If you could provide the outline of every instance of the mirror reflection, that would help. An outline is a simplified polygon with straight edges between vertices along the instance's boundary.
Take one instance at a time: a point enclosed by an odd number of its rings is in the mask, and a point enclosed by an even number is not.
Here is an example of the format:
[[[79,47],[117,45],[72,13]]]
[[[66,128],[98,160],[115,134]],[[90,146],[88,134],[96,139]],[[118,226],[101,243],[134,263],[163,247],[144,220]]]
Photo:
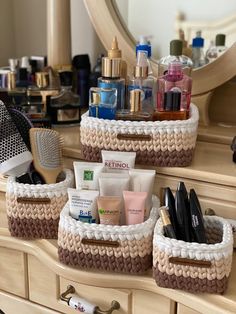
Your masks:
[[[165,56],[169,55],[169,44],[172,39],[180,38],[185,40],[185,54],[191,57],[200,58],[199,62],[196,62],[195,67],[201,66],[205,63],[213,61],[219,54],[225,51],[225,47],[229,47],[235,42],[236,34],[236,0],[227,0],[227,5],[222,0],[204,0],[206,1],[192,0],[190,2],[186,0],[150,0],[146,1],[136,0],[113,0],[114,6],[122,21],[136,42],[140,40],[140,35],[145,35],[152,45],[152,59],[157,60]],[[194,48],[202,48],[191,51],[192,44]],[[223,34],[224,36],[216,37],[217,34]],[[211,48],[210,54],[206,51]]]

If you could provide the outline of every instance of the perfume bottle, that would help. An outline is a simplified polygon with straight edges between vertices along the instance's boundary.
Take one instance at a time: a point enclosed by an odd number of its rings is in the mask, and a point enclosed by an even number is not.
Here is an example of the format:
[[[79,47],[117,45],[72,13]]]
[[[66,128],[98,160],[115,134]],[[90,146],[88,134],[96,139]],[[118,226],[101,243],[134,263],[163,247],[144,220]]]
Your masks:
[[[143,91],[140,89],[134,89],[129,91],[130,95],[129,97],[130,101],[130,106],[129,111],[121,111],[117,112],[116,117],[117,120],[121,120],[140,121],[148,121],[152,120],[152,114],[143,110],[142,105]]]
[[[213,45],[207,50],[206,54],[206,58],[209,63],[213,61],[220,56],[223,52],[227,50],[227,46],[226,48],[225,43],[226,36],[223,34],[217,34],[216,37],[215,41],[215,45]]]
[[[129,100],[130,92],[130,91],[134,89],[138,89],[142,90],[142,110],[148,112],[153,113],[154,109],[153,93],[154,83],[154,78],[148,75],[148,63],[147,59],[148,57],[147,52],[143,50],[139,50],[137,53],[137,64],[134,69],[134,75],[130,80],[129,78],[128,91],[128,97],[127,102],[130,103],[130,98]]]
[[[113,39],[111,46],[111,49],[108,50],[108,58],[112,58],[110,59],[117,58],[121,58],[121,69],[120,76],[126,80],[127,76],[127,65],[126,61],[122,59],[122,53],[118,46],[118,43],[116,35]]]
[[[191,59],[188,57],[184,55],[182,55],[183,45],[183,44],[182,40],[176,39],[177,40],[172,40],[170,43],[170,55],[164,57],[159,60],[158,65],[158,77],[159,77],[166,74],[168,69],[168,65],[173,62],[179,62],[181,63],[184,74],[190,76],[193,67],[193,63]]]
[[[204,40],[201,36],[201,31],[198,31],[195,38],[193,38],[192,43],[192,55],[193,67],[196,68],[200,67],[206,64],[204,49]]]
[[[112,120],[115,119],[116,114],[117,98],[117,89],[115,88],[105,88],[91,87],[89,93],[89,116],[99,118]]]
[[[48,112],[51,118],[52,125],[74,125],[80,123],[81,113],[81,109],[78,95],[72,92],[72,75],[73,77],[72,71],[63,71],[59,73],[61,85],[61,90],[59,94],[55,96],[51,96],[49,103]]]
[[[102,60],[102,77],[98,78],[98,87],[103,88],[116,88],[117,90],[117,110],[124,110],[125,92],[125,79],[121,77],[121,58],[113,58],[103,57]]]
[[[138,56],[138,52],[141,51],[146,52],[147,56],[148,72],[148,74],[150,77],[153,73],[150,61],[150,59],[152,55],[152,48],[150,40],[151,36],[140,35],[138,43],[136,45],[136,59]]]
[[[183,73],[182,64],[179,62],[173,62],[169,64],[167,74],[163,76],[158,79],[157,107],[157,111],[154,116],[154,120],[182,120],[187,118],[188,116],[191,98],[192,79],[188,76]]]

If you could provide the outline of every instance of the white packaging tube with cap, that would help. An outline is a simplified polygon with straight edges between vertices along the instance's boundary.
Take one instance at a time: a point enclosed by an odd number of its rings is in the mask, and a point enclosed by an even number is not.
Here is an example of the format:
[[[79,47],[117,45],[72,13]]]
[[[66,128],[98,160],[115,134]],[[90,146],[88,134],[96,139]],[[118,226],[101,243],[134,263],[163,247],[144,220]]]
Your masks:
[[[152,197],[155,175],[156,174],[155,170],[134,169],[129,170],[130,180],[130,187],[132,191],[137,192],[147,192],[148,194],[146,202],[145,215],[146,220],[149,216],[152,205]]]
[[[123,191],[126,190],[126,191],[130,189],[130,177],[128,173],[102,173],[99,177],[99,186],[100,196],[118,196],[123,197]]]
[[[75,174],[76,188],[79,189],[94,190],[98,190],[98,179],[99,175],[103,172],[104,167],[102,163],[84,162],[75,162],[73,163]]]
[[[101,151],[102,157],[102,161],[104,165],[105,169],[105,172],[116,172],[118,173],[125,172],[133,168],[135,164],[136,152],[127,152],[111,151],[107,151],[103,150]]]

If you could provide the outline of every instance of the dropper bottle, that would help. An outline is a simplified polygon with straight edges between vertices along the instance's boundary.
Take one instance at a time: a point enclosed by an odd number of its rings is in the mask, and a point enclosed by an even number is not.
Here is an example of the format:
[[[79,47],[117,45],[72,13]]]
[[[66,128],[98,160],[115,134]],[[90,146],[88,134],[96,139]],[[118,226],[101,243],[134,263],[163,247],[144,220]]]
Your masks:
[[[142,92],[142,107],[145,112],[153,113],[154,109],[153,91],[154,85],[154,81],[153,77],[149,76],[148,71],[149,67],[148,60],[148,55],[146,51],[142,50],[138,50],[137,55],[137,62],[135,67],[134,68],[133,76],[130,80],[129,78],[128,89],[128,98],[127,102],[130,103],[130,91],[136,89],[140,89]]]
[[[122,59],[122,53],[118,46],[118,44],[117,37],[115,36],[112,41],[111,47],[112,48],[108,50],[108,58],[112,58],[110,59],[116,58],[120,58],[121,60],[121,78],[124,78],[126,81],[127,75],[127,63],[123,60]]]

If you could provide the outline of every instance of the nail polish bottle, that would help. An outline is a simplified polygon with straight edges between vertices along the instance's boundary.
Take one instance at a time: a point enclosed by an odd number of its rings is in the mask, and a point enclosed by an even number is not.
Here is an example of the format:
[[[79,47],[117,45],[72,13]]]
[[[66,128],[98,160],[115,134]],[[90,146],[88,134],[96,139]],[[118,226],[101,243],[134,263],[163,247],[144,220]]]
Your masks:
[[[152,114],[143,110],[142,105],[142,99],[143,91],[140,89],[134,89],[129,92],[130,94],[129,98],[130,100],[130,108],[126,111],[121,112],[117,112],[116,117],[116,119],[121,120],[140,121],[148,121],[152,120]]]
[[[193,67],[193,63],[191,59],[188,57],[182,54],[183,48],[183,44],[182,40],[176,39],[177,40],[172,40],[170,43],[170,54],[160,59],[158,63],[158,77],[159,77],[166,74],[168,69],[169,64],[175,62],[180,62],[182,66],[183,73],[189,76],[191,76],[191,72]]]
[[[148,56],[146,51],[140,50],[137,53],[137,63],[134,69],[133,78],[129,79],[128,88],[128,98],[127,102],[130,103],[130,98],[129,100],[130,92],[130,91],[134,89],[138,89],[142,90],[142,110],[148,112],[152,114],[154,110],[153,91],[154,85],[154,81],[153,77],[149,76],[148,73]]]
[[[121,77],[121,58],[113,58],[103,57],[102,60],[102,77],[98,78],[98,87],[106,89],[107,88],[116,88],[117,90],[117,110],[124,110],[125,92],[125,79]]]
[[[183,73],[182,66],[180,62],[174,62],[169,64],[167,74],[159,78],[157,83],[158,87],[157,100],[157,110],[154,115],[154,120],[185,120],[188,116],[190,106],[191,96],[192,79]]]
[[[89,116],[103,119],[107,119],[111,120],[115,119],[116,114],[117,96],[117,89],[115,88],[103,88],[91,87],[89,93]]]

